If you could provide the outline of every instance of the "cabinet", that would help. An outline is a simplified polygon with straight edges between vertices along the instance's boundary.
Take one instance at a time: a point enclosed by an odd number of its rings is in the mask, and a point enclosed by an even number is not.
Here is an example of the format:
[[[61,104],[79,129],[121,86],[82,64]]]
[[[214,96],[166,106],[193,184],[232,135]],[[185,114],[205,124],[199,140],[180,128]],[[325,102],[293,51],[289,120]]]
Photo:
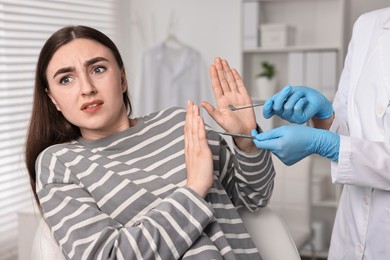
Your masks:
[[[309,85],[319,89],[332,100],[344,59],[344,26],[345,0],[261,0],[255,1],[243,0],[243,48],[242,53],[244,82],[250,91],[254,93],[256,75],[259,73],[260,65],[264,60],[276,66],[278,83],[275,92],[288,84],[295,85]],[[277,45],[261,46],[259,42],[266,42],[261,38],[268,37],[259,30],[262,25],[273,25],[288,26],[291,30],[291,39],[285,46]]]
[[[332,230],[336,213],[339,198],[341,194],[342,185],[332,183],[330,173],[330,163],[328,159],[313,154],[311,182],[311,199],[310,197],[311,205],[311,217],[313,234],[311,243],[314,246],[316,258],[326,259],[331,237]],[[307,246],[300,252],[302,256],[311,256],[311,249]]]
[[[242,73],[244,82],[250,93],[257,93],[255,82],[256,76],[259,72],[260,65],[264,60],[276,66],[277,85],[274,90],[275,93],[288,84],[293,85],[304,85],[313,87],[318,89],[332,101],[335,92],[345,56],[344,43],[344,34],[345,0],[244,0],[242,10],[243,14],[242,21],[243,26]],[[326,258],[334,219],[341,190],[340,186],[331,183],[330,174],[330,161],[314,155],[311,180],[312,196],[311,201],[313,234],[313,242],[316,247],[316,256]],[[261,46],[261,37],[265,37],[259,29],[261,25],[276,24],[283,28],[287,26],[292,32],[291,38],[282,45],[278,44],[265,46]],[[262,112],[259,108],[256,112],[259,124],[265,130],[287,123],[279,118],[266,119],[262,118]],[[257,102],[261,98],[252,95],[253,103]],[[301,250],[302,255],[309,255],[310,250]]]

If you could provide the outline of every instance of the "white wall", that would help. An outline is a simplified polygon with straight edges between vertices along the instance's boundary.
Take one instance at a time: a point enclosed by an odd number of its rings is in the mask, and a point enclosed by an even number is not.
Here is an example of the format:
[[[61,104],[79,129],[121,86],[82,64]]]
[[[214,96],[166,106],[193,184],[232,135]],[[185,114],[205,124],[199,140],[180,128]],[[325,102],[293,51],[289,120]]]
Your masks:
[[[214,57],[219,56],[227,59],[231,65],[241,72],[241,0],[133,0],[129,0],[129,23],[126,27],[130,32],[130,39],[128,49],[125,50],[127,72],[130,90],[134,85],[135,79],[139,72],[140,56],[145,50],[161,42],[167,37],[170,21],[173,21],[173,25],[172,30],[179,40],[199,51],[202,55],[207,65],[213,62]]]
[[[119,0],[121,12],[120,18],[122,23],[120,40],[118,44],[125,61],[129,81],[130,91],[138,91],[131,88],[135,85],[135,79],[138,74],[139,60],[140,56],[146,49],[159,43],[167,37],[170,20],[173,16],[173,25],[172,29],[179,39],[201,52],[207,65],[211,64],[215,55],[227,58],[230,64],[242,72],[241,39],[241,0]],[[389,0],[347,0],[346,6],[344,46],[347,47],[351,34],[353,24],[359,15],[365,12],[384,7],[390,6]]]

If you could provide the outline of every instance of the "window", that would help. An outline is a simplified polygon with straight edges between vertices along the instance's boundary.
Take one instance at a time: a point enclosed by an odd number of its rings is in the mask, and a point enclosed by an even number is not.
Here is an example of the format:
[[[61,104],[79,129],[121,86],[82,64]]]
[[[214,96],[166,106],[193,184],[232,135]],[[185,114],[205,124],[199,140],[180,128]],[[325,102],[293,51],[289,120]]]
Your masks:
[[[17,212],[23,209],[32,209],[33,199],[30,189],[28,175],[23,163],[23,152],[26,130],[30,114],[34,83],[34,71],[39,52],[45,40],[56,30],[66,25],[75,24],[81,24],[97,28],[116,41],[117,15],[116,0],[104,0],[100,1],[84,0],[23,0],[0,0],[0,148],[0,253],[1,259],[17,259],[17,243],[18,239]]]

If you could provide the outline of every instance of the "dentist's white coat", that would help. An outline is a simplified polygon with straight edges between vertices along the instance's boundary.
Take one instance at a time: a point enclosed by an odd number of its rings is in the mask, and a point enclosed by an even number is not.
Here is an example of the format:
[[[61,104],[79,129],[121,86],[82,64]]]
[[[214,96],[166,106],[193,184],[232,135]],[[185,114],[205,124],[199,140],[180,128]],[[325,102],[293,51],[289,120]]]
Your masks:
[[[332,180],[344,185],[332,235],[331,245],[328,259],[346,259],[350,260],[363,259],[390,259],[390,109],[389,105],[390,95],[390,7],[364,14],[356,21],[345,64],[334,103],[336,118],[330,130],[338,132],[341,136],[339,160],[332,163]]]

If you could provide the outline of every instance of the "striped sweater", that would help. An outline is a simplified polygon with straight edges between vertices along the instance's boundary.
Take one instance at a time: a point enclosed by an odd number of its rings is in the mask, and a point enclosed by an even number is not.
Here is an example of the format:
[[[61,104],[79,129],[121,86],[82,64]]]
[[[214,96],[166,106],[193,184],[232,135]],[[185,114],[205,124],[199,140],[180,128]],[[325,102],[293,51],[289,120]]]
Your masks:
[[[68,259],[240,259],[261,259],[237,212],[236,208],[244,206],[254,210],[268,203],[273,189],[274,170],[269,151],[260,151],[255,154],[247,154],[235,148],[234,154],[222,137],[211,129],[207,128],[208,143],[213,155],[214,179],[212,187],[204,199],[185,186],[186,182],[186,172],[184,148],[184,129],[186,110],[179,108],[171,108],[137,119],[136,125],[114,135],[99,140],[89,141],[81,138],[75,141],[51,146],[42,152],[36,161],[37,179],[37,191],[43,214],[57,242]]]

